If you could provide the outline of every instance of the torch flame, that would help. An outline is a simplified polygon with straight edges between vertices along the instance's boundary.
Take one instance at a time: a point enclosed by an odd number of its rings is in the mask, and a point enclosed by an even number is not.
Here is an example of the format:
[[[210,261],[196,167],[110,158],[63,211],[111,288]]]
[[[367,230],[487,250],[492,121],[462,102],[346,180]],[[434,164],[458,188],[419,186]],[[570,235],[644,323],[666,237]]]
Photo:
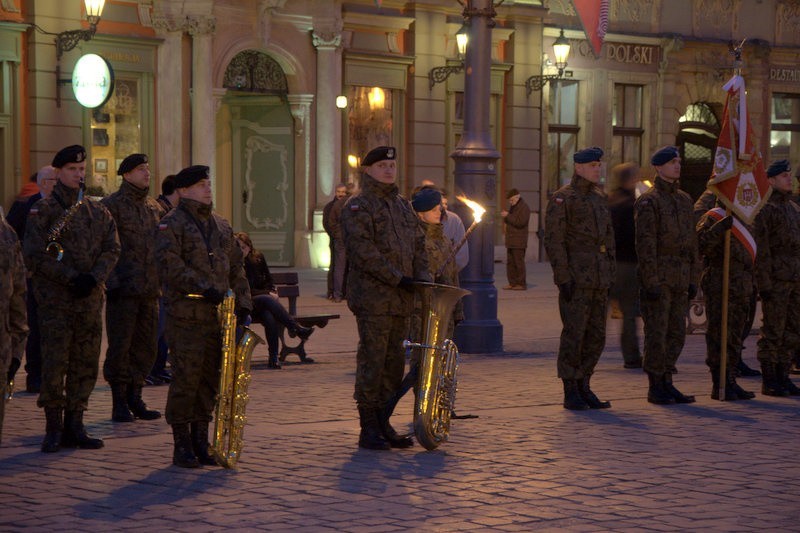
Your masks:
[[[457,199],[461,201],[469,207],[473,212],[474,222],[478,224],[481,220],[483,215],[486,211],[486,209],[476,202],[469,199],[464,196],[457,196]]]

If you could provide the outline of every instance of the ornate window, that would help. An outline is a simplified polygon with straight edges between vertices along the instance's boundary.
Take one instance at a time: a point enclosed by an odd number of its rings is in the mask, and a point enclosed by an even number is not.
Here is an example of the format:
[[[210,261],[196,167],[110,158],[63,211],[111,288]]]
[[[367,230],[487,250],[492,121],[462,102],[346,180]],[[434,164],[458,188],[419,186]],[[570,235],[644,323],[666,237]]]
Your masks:
[[[284,96],[289,93],[286,77],[280,65],[267,54],[253,50],[246,50],[237,54],[229,64],[226,70],[223,83],[224,87],[231,90]]]

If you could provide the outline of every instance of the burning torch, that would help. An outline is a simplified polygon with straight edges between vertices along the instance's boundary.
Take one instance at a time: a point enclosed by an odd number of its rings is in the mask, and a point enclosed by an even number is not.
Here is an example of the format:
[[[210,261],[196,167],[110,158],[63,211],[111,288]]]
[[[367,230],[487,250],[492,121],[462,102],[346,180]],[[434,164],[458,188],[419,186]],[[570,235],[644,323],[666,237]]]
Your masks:
[[[471,233],[481,221],[486,209],[476,202],[469,199],[464,196],[457,196],[457,198],[471,209],[473,213],[473,222],[466,231],[464,235],[438,270],[434,279],[438,279],[443,273],[448,264],[456,255],[466,242]]]

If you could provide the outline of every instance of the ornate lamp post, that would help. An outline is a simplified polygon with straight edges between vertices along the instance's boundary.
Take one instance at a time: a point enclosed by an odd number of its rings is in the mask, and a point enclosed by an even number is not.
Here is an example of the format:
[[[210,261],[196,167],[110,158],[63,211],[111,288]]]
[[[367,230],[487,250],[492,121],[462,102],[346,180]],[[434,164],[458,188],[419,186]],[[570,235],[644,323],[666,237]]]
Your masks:
[[[464,105],[465,112],[463,134],[455,150],[451,155],[455,163],[455,185],[464,195],[486,207],[490,212],[496,209],[496,161],[500,157],[490,138],[489,110],[491,69],[491,29],[495,24],[496,11],[493,0],[458,0],[464,8],[463,15],[468,33],[468,43],[464,65],[465,78]],[[489,216],[472,234],[469,240],[470,263],[460,272],[461,286],[473,293],[464,299],[465,320],[456,329],[455,340],[464,353],[501,353],[503,346],[503,328],[497,317],[497,290],[494,284],[494,217]],[[473,222],[473,212],[461,203],[453,207],[468,226]]]

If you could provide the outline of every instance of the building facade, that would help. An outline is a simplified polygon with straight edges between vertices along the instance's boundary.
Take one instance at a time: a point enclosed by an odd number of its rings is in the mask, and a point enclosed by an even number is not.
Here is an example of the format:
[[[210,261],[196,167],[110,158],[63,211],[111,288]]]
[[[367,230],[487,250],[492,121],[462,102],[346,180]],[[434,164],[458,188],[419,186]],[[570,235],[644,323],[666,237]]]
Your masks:
[[[87,26],[81,1],[0,0],[0,159],[3,175],[2,204],[6,209],[27,178],[65,144],[81,143],[88,148],[87,183],[97,195],[118,188],[117,165],[128,154],[141,151],[151,155],[155,195],[161,178],[193,163],[212,167],[216,208],[238,228],[249,232],[272,264],[314,268],[327,265],[327,238],[321,228],[321,211],[340,181],[357,181],[359,158],[375,145],[390,144],[399,148],[399,186],[405,194],[425,179],[445,187],[455,199],[452,153],[460,140],[464,114],[464,77],[455,37],[464,22],[461,4],[455,0],[107,0],[96,35],[57,58],[52,34]],[[604,147],[608,168],[621,161],[636,161],[646,168],[650,153],[660,145],[678,144],[684,160],[683,188],[698,196],[709,176],[725,95],[722,87],[734,70],[728,42],[745,40],[743,61],[751,118],[765,158],[787,158],[800,165],[800,0],[611,0],[609,29],[599,58],[592,53],[570,0],[506,0],[495,8],[490,79],[490,136],[500,156],[492,192],[497,246],[502,249],[502,227],[498,217],[508,188],[518,188],[533,211],[528,258],[544,260],[540,239],[544,207],[550,194],[571,177],[574,149],[592,145]],[[78,104],[67,81],[79,56],[92,52],[105,57],[114,68],[116,89],[101,108],[85,109]],[[572,45],[565,76],[534,90],[526,82],[533,76],[551,73],[552,44],[562,29]],[[445,79],[430,76],[433,68],[451,66]]]

